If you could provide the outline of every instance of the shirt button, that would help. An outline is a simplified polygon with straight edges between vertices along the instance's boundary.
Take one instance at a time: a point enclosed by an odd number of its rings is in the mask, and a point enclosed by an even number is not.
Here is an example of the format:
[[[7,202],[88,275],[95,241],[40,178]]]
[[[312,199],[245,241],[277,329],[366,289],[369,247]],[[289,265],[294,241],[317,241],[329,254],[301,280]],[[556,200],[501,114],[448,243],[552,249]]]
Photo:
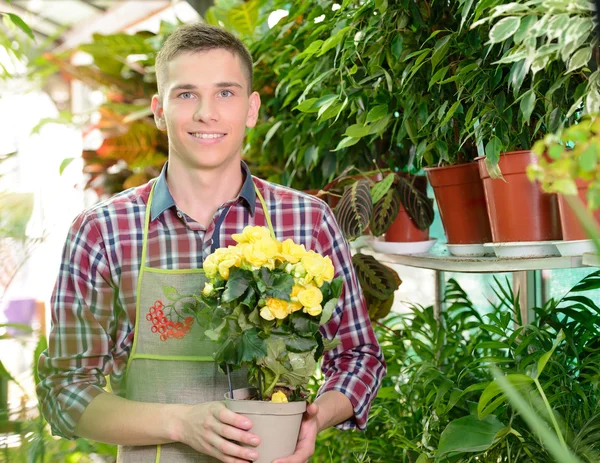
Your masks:
[[[177,214],[178,217],[181,218],[183,217],[182,213],[178,211]]]

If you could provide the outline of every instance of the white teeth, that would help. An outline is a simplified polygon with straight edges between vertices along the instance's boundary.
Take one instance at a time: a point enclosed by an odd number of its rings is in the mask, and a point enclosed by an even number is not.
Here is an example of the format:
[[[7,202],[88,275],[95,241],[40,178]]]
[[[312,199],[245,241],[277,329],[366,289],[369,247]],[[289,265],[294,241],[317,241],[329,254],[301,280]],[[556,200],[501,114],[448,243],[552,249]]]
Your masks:
[[[190,134],[197,138],[205,139],[209,139],[220,138],[224,136],[225,135],[220,133],[212,134],[194,133]]]

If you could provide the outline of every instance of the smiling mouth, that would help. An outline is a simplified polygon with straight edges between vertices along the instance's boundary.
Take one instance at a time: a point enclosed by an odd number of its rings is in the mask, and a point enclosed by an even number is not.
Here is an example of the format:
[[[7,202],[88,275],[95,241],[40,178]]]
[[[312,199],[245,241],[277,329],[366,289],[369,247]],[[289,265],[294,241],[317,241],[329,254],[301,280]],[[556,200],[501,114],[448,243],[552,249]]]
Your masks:
[[[227,134],[221,133],[189,133],[196,138],[203,139],[216,139],[224,137]]]

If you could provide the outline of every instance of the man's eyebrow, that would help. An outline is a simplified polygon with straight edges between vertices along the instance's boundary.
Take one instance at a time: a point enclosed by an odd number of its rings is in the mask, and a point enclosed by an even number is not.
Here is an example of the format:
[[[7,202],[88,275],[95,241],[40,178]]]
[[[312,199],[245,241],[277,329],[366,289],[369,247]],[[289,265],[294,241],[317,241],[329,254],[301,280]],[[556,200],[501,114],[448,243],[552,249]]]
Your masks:
[[[244,88],[239,83],[235,82],[229,82],[225,81],[227,82],[219,82],[215,84],[215,87],[222,88],[233,87],[237,87],[241,89]]]
[[[184,90],[196,90],[197,88],[195,85],[191,84],[183,84],[175,86],[171,89],[170,93],[173,93],[177,91]]]

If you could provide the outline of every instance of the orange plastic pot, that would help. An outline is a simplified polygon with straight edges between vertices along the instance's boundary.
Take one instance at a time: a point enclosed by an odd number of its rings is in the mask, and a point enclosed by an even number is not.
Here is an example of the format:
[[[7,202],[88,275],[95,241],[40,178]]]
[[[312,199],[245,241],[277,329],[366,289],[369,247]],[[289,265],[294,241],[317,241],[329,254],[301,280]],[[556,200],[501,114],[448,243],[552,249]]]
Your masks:
[[[558,203],[560,214],[560,219],[563,237],[564,240],[578,240],[589,239],[589,237],[580,223],[576,215],[566,200],[562,195],[558,195]],[[577,179],[576,182],[579,197],[583,203],[587,205],[587,200],[586,195],[588,186],[590,182]],[[600,224],[600,208],[593,215],[597,223]]]
[[[555,194],[544,193],[538,182],[532,182],[527,178],[526,170],[528,165],[537,161],[535,155],[529,150],[501,153],[499,164],[504,179],[491,179],[485,165],[485,157],[476,158],[484,188],[493,242],[515,242],[560,240],[562,237],[557,198]]]
[[[480,176],[477,162],[449,166],[425,168],[429,181],[433,188],[443,226],[447,236],[449,244],[479,244],[491,242],[492,236],[489,221],[483,184]]]
[[[402,204],[400,206],[399,213],[386,232],[384,236],[386,241],[391,242],[416,242],[429,240],[429,227],[425,230],[421,230],[411,218]],[[414,184],[417,189],[424,193],[427,191],[427,181],[425,177],[421,176],[414,176]],[[399,173],[403,176],[408,177],[410,176],[407,174]]]

